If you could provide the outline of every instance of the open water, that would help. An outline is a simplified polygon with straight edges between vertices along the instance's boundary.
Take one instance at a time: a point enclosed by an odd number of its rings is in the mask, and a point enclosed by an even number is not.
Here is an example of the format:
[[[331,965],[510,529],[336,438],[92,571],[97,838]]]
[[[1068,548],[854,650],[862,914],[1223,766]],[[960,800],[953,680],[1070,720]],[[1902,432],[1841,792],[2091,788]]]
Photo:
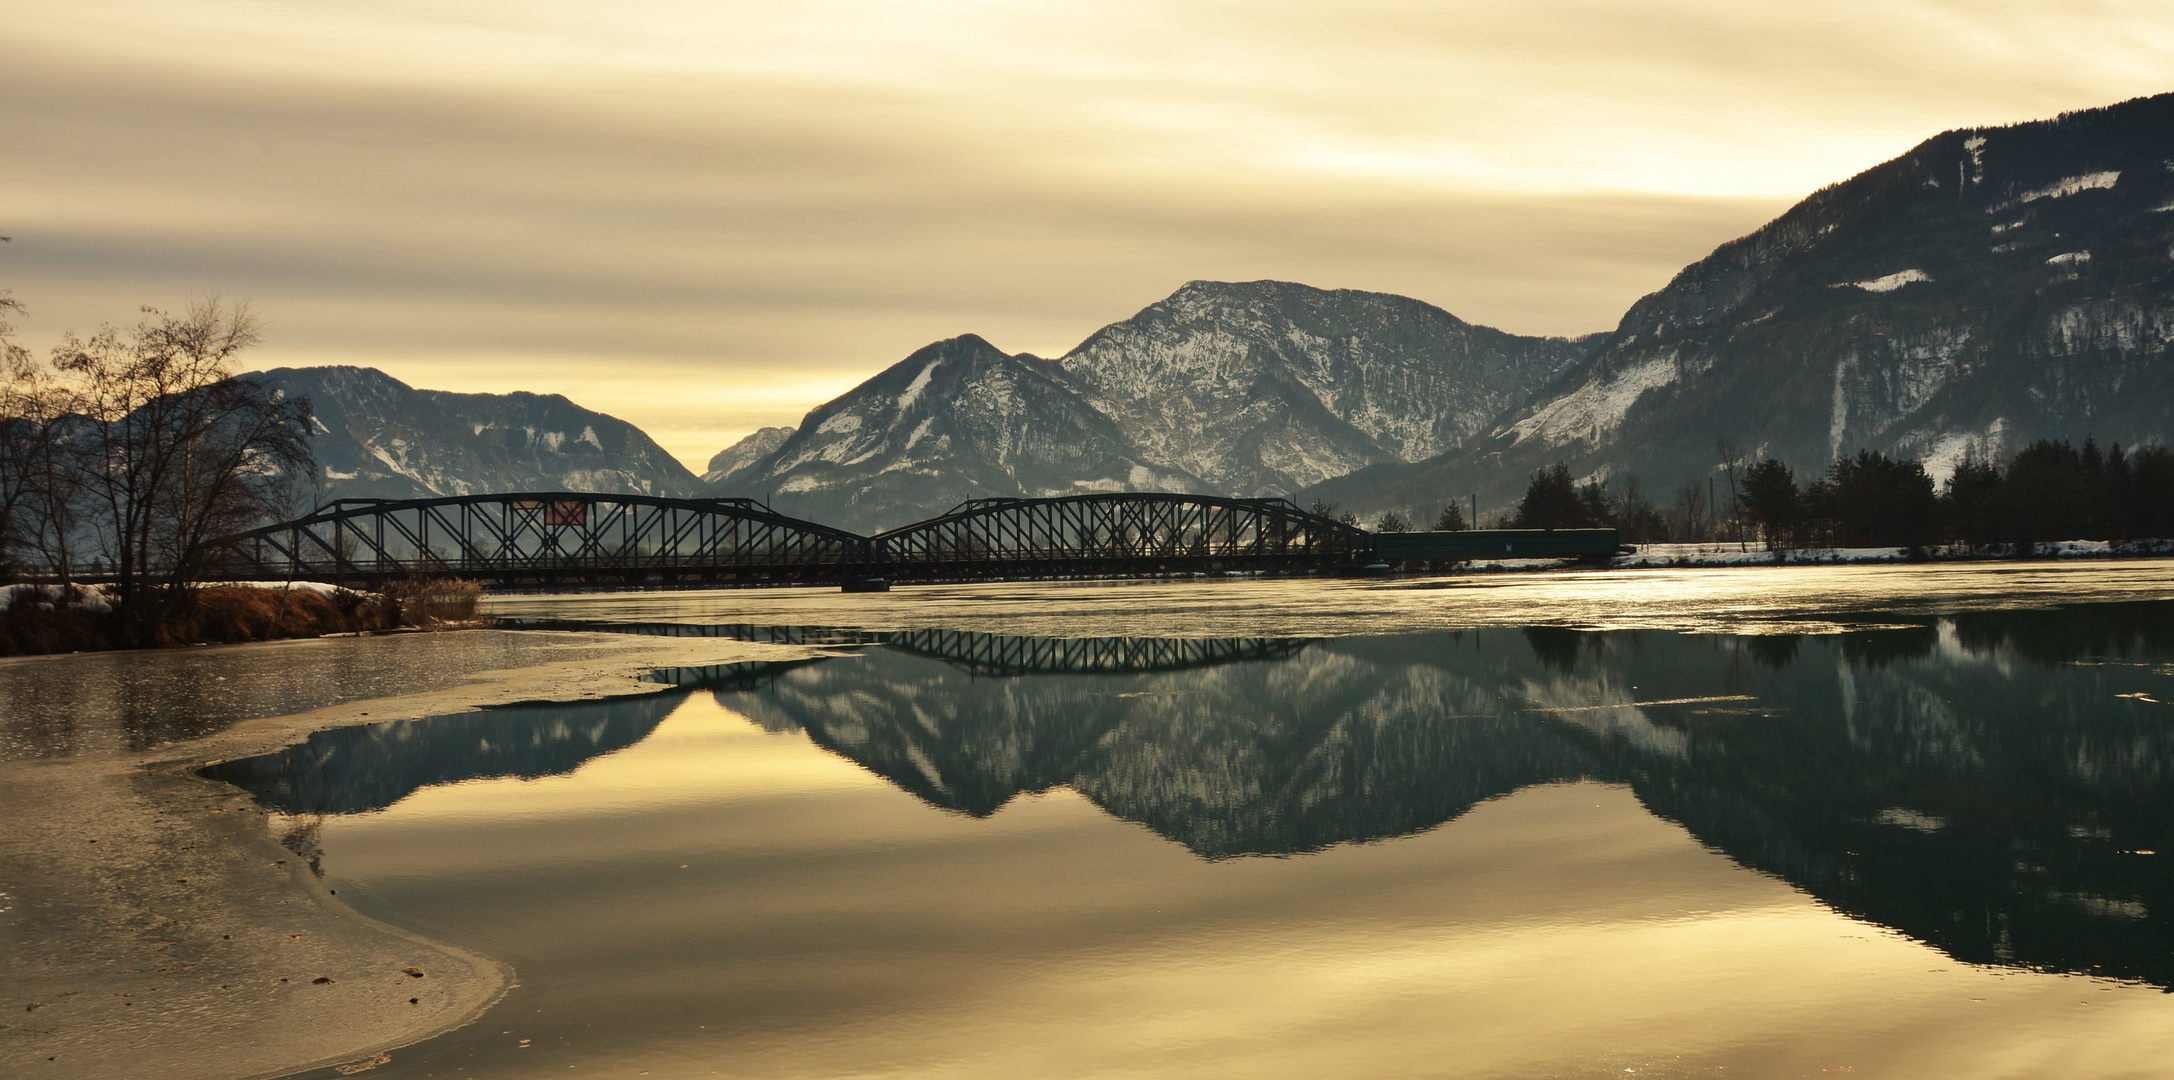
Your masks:
[[[903,590],[877,597],[795,592],[504,599],[501,615],[653,632],[836,643],[827,660],[661,673],[673,688],[650,698],[517,708],[324,732],[290,751],[218,768],[278,811],[273,827],[349,901],[373,916],[510,961],[522,984],[476,1025],[397,1052],[371,1076],[1202,1077],[2107,1077],[2174,1076],[2174,566],[2129,562],[2102,566],[1586,574],[1360,585],[1285,582]]]

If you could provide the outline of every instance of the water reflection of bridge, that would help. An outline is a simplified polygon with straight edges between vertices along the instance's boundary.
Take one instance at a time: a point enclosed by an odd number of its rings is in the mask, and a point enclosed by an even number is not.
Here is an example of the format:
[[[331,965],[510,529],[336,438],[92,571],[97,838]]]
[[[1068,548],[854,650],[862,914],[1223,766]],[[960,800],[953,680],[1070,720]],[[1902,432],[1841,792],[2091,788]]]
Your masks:
[[[945,629],[866,631],[841,628],[734,624],[613,624],[508,620],[502,625],[530,629],[563,629],[673,637],[694,637],[808,646],[874,644],[949,663],[980,675],[1063,674],[1139,674],[1185,670],[1242,661],[1283,659],[1305,647],[1306,639],[1260,638],[1159,638],[1137,637],[1071,638],[1027,637]],[[664,680],[677,685],[713,686],[736,675],[745,665],[718,665],[713,667],[676,669]]]

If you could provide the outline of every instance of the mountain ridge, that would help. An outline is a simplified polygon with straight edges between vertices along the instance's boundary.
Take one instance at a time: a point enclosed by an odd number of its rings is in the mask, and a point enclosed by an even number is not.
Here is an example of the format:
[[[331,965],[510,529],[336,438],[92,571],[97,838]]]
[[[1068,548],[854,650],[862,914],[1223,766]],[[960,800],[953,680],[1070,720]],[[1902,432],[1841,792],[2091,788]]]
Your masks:
[[[2174,150],[2174,94],[2022,124],[1949,131],[1809,197],[1754,232],[1721,245],[1635,304],[1568,388],[1507,414],[1487,438],[1422,463],[1369,466],[1301,493],[1367,511],[1425,512],[1445,500],[1477,493],[1484,515],[1507,508],[1533,472],[1560,458],[1591,479],[1697,480],[1719,469],[1718,439],[1736,443],[1735,464],[1768,453],[1811,473],[1860,448],[1924,460],[1937,479],[1966,457],[1996,460],[2040,436],[2165,443],[2174,428]]]
[[[1527,338],[1465,322],[1434,306],[1407,297],[1269,281],[1235,283],[1194,281],[1128,319],[1106,325],[1057,360],[1003,352],[970,333],[926,347],[815,410],[780,447],[708,488],[715,494],[777,499],[779,510],[869,532],[932,516],[967,498],[1044,496],[1097,491],[1187,491],[1234,496],[1280,495],[1373,461],[1414,459],[1481,433],[1500,411],[1578,364],[1594,338]],[[1055,442],[1029,435],[1042,428],[1064,434]],[[993,393],[991,379],[1009,384],[1016,393]],[[924,490],[896,490],[913,477]]]
[[[279,392],[309,399],[317,422],[312,447],[321,471],[323,497],[423,498],[494,491],[560,490],[669,495],[690,495],[699,484],[695,476],[633,424],[580,407],[562,396],[527,393],[473,394],[419,390],[372,367],[275,368],[242,376]]]

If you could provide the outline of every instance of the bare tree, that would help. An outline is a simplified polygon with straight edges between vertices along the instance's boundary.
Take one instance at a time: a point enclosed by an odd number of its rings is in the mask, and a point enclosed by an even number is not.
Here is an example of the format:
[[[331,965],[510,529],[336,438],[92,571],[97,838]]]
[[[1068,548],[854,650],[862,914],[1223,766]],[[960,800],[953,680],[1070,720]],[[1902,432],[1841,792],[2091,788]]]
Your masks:
[[[243,304],[224,304],[215,297],[191,303],[178,315],[146,307],[143,320],[126,332],[109,325],[87,341],[70,334],[54,351],[54,366],[71,387],[74,422],[64,441],[85,519],[114,568],[121,630],[132,642],[146,643],[189,602],[189,587],[212,569],[212,540],[284,514],[316,471],[308,446],[310,414],[307,402],[282,398],[259,384],[234,377],[234,358],[259,340],[259,324]]]
[[[1708,485],[1700,480],[1691,480],[1678,487],[1675,500],[1667,515],[1671,534],[1676,540],[1702,543],[1710,539],[1710,516],[1708,504]]]
[[[28,414],[32,404],[29,392],[39,371],[27,350],[13,340],[14,325],[6,319],[23,311],[21,303],[5,292],[0,292],[0,581],[13,575],[16,552],[22,547],[32,493],[28,460],[31,443]]]
[[[64,585],[70,579],[69,538],[71,485],[60,443],[71,422],[69,389],[48,369],[34,361],[29,351],[13,340],[13,325],[0,318],[0,573],[20,569],[20,556],[36,551],[42,558],[45,570],[57,574]],[[9,295],[0,292],[0,317],[22,312],[24,307]]]
[[[1741,550],[1745,548],[1746,534],[1745,516],[1740,491],[1740,478],[1745,465],[1741,443],[1728,435],[1718,435],[1716,441],[1716,452],[1719,460],[1717,470],[1722,474],[1727,486],[1726,497],[1716,509],[1721,512],[1724,525],[1733,532]]]

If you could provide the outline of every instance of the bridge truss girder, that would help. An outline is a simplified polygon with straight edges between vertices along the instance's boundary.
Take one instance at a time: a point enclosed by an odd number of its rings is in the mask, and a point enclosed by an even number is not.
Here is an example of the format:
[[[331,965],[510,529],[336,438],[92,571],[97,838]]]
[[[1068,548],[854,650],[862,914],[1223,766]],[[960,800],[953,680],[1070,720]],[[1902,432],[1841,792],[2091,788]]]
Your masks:
[[[1088,576],[1309,568],[1348,563],[1369,545],[1363,530],[1303,511],[1287,500],[1151,493],[1102,493],[1044,499],[993,499],[966,503],[939,517],[870,537],[875,562],[893,579],[1073,575]]]
[[[373,583],[410,576],[453,576],[511,584],[670,584],[830,580],[868,574],[868,543],[858,535],[775,513],[760,503],[744,499],[675,499],[640,495],[549,492],[396,500],[341,500],[301,518],[221,540],[225,573],[237,578],[300,579]]]

